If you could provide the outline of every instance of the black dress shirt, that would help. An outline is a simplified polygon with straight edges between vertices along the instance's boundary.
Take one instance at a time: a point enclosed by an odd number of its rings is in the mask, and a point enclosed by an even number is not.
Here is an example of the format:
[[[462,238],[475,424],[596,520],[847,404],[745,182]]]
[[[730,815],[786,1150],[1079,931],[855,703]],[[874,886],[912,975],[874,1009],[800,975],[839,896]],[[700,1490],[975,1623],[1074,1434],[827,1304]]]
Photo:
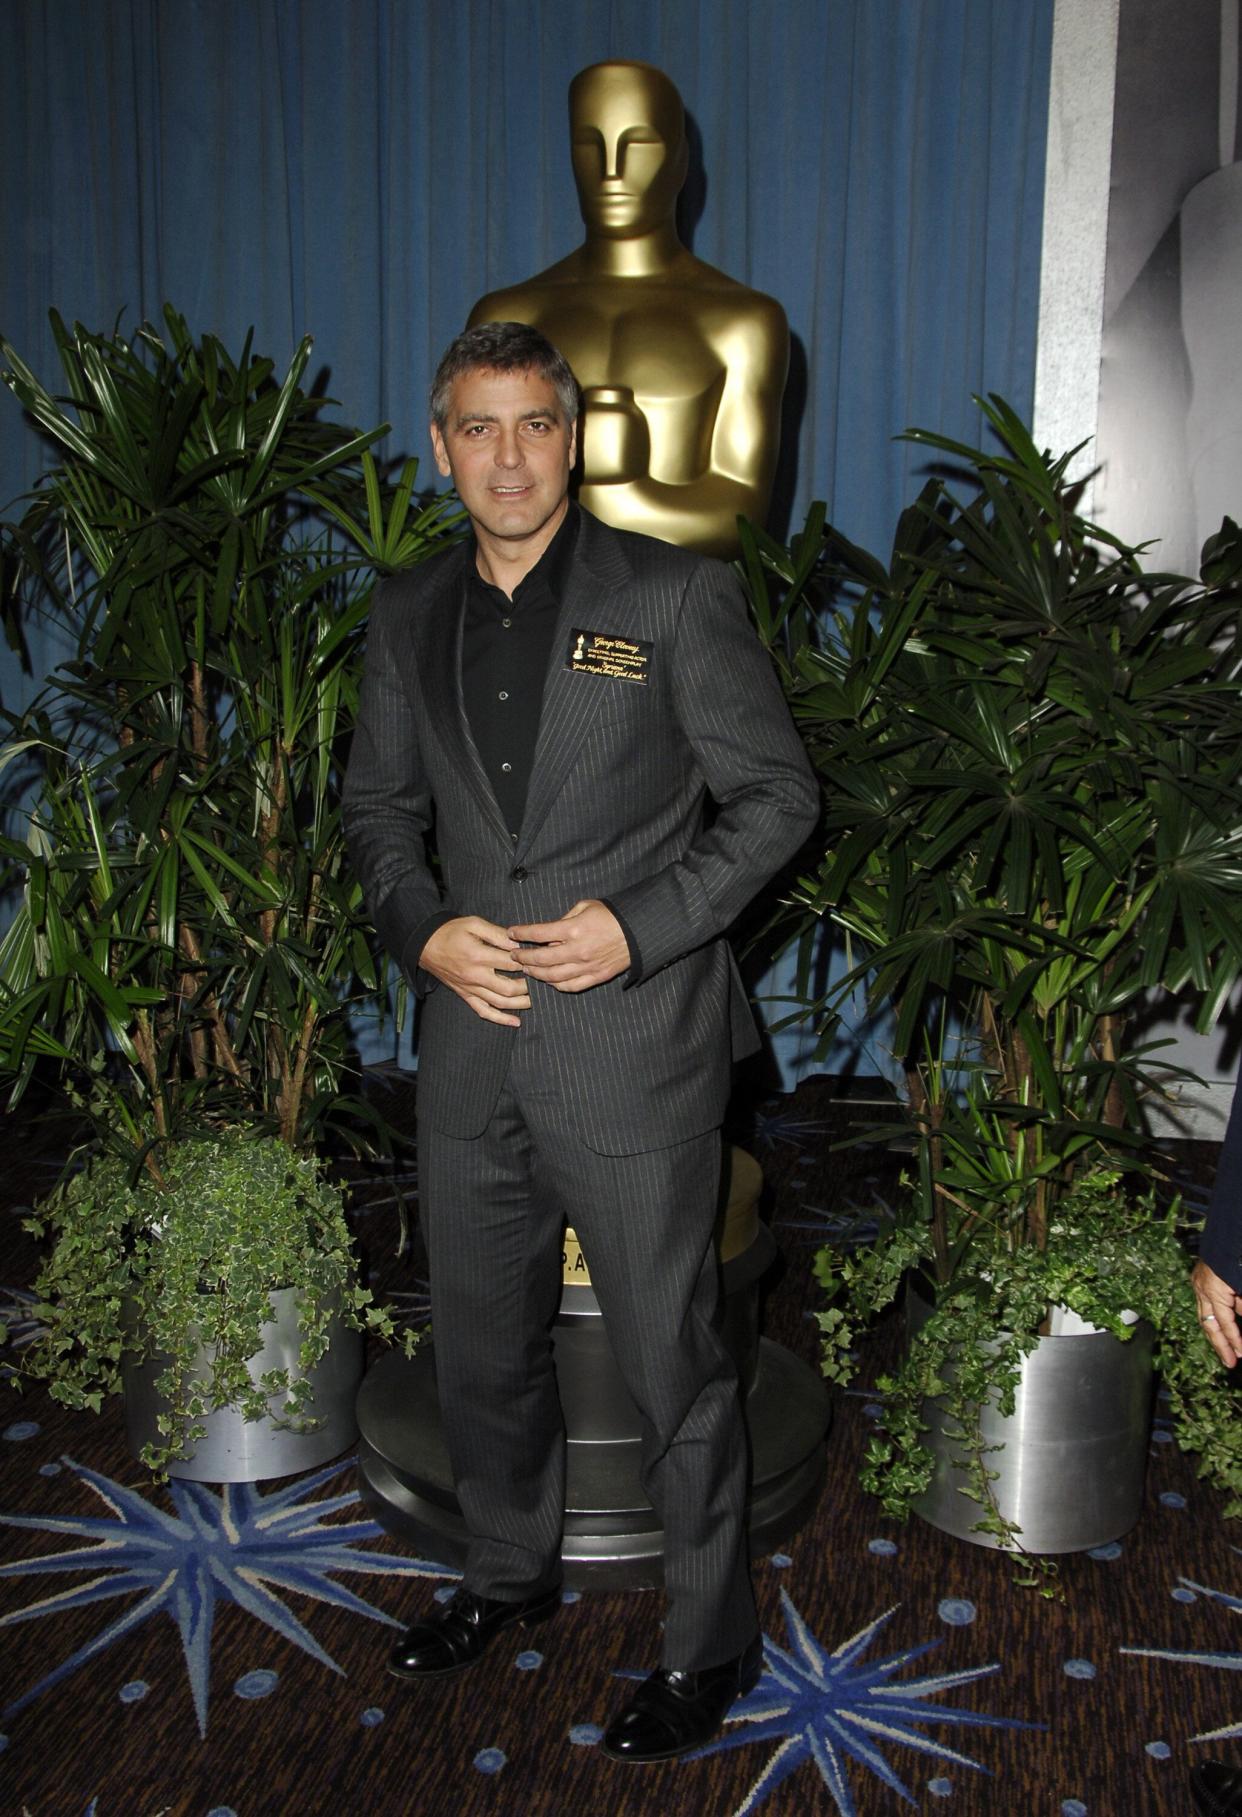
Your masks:
[[[572,504],[546,550],[513,592],[512,599],[481,576],[474,561],[467,566],[461,663],[463,703],[474,742],[514,841],[519,835],[538,736],[543,692],[554,633],[578,531],[578,510]]]

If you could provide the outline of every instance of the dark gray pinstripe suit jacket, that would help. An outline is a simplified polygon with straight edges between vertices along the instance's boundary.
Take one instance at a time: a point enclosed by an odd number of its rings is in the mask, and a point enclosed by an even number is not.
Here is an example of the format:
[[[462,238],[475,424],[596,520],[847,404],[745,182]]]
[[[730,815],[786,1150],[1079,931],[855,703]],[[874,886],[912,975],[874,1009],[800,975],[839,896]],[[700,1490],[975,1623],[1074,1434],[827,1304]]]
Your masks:
[[[576,995],[532,982],[532,999],[570,1127],[599,1153],[634,1153],[679,1141],[720,1124],[732,1059],[755,1049],[755,1029],[723,931],[808,834],[817,814],[817,788],[771,666],[750,625],[737,581],[725,565],[645,537],[613,530],[584,512],[554,640],[524,821],[516,843],[506,827],[470,735],[460,696],[462,578],[470,546],[458,547],[381,587],[372,614],[360,714],[345,786],[346,827],[351,853],[384,945],[413,977],[418,957],[409,947],[428,916],[441,907],[508,925],[558,918],[580,898],[606,897],[621,912],[640,949],[642,971]],[[449,1135],[472,1137],[485,1127],[503,1085],[516,1031],[482,1021],[448,988],[431,988],[422,1002],[419,1111]],[[567,664],[573,634],[583,629],[651,644],[647,682],[641,683],[572,671]],[[443,873],[438,880],[427,861],[424,836],[433,828]]]

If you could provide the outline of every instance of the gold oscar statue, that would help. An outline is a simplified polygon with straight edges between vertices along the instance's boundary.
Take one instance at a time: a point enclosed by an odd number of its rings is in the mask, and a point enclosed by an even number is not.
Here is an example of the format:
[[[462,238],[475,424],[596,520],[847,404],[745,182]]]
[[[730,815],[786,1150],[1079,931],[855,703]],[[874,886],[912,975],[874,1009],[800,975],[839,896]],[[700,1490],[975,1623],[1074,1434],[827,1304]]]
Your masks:
[[[643,62],[614,61],[592,65],[575,76],[570,89],[572,161],[587,239],[578,250],[528,281],[484,296],[471,312],[470,323],[513,320],[536,325],[567,357],[583,388],[581,503],[605,522],[726,558],[737,553],[736,516],[764,521],[772,483],[789,353],[787,322],[780,305],[694,257],[677,238],[674,207],[687,173],[688,151],[681,98],[667,75]]]

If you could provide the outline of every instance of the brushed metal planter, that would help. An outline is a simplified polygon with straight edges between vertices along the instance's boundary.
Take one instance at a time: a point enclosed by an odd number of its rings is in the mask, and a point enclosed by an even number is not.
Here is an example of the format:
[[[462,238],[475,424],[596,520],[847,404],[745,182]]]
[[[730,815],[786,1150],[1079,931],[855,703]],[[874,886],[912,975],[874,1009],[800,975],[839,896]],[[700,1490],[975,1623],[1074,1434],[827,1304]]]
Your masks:
[[[309,1375],[313,1399],[307,1413],[316,1423],[311,1431],[299,1431],[277,1424],[286,1398],[278,1394],[269,1401],[272,1417],[248,1420],[233,1406],[217,1408],[205,1417],[206,1432],[191,1454],[168,1465],[171,1477],[217,1483],[263,1481],[312,1469],[347,1451],[357,1438],[356,1398],[363,1371],[363,1336],[338,1317],[331,1322],[328,1349]],[[145,1444],[159,1442],[156,1420],[166,1404],[154,1384],[167,1365],[167,1357],[157,1354],[139,1361],[129,1356],[122,1366],[127,1443],[137,1457]],[[297,1289],[290,1287],[272,1292],[272,1318],[263,1328],[263,1344],[247,1366],[254,1380],[275,1369],[298,1371]],[[210,1365],[205,1353],[199,1375],[209,1377]]]
[[[1127,1342],[1107,1332],[1043,1337],[1024,1360],[1012,1415],[1001,1417],[993,1401],[982,1409],[981,1428],[985,1445],[1002,1447],[986,1456],[987,1467],[998,1473],[991,1487],[1000,1513],[1019,1528],[1019,1544],[1029,1554],[1053,1554],[1088,1550],[1118,1538],[1136,1524],[1142,1507],[1152,1407],[1152,1329],[1142,1322]],[[944,1412],[939,1402],[928,1400],[922,1410],[929,1429],[922,1438],[935,1459],[935,1478],[915,1507],[921,1517],[940,1530],[977,1545],[999,1548],[994,1536],[970,1530],[984,1511],[964,1492],[965,1475],[951,1460],[958,1447],[943,1435]],[[932,1313],[931,1304],[911,1289],[907,1308],[908,1328],[915,1333]]]

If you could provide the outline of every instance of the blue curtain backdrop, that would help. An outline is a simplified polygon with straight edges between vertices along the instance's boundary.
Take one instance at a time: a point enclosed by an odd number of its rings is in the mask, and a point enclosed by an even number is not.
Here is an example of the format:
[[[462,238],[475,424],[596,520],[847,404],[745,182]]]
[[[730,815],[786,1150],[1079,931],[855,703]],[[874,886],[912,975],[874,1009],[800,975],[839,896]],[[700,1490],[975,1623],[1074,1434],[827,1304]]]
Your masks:
[[[1052,0],[596,0],[0,0],[1,331],[43,378],[56,379],[47,308],[98,327],[156,317],[164,300],[235,345],[253,324],[258,348],[283,361],[307,330],[345,418],[364,426],[391,421],[387,453],[417,453],[430,483],[424,400],[432,364],[480,294],[547,266],[582,238],[567,150],[566,91],[573,73],[592,61],[623,56],[655,62],[677,82],[690,116],[695,154],[684,226],[697,255],[783,301],[795,339],[777,522],[781,533],[818,497],[851,539],[883,550],[927,456],[891,439],[910,423],[977,440],[971,393],[998,391],[1029,414],[1033,385]],[[0,515],[35,476],[43,453],[10,398],[0,398]],[[26,687],[9,657],[0,684],[8,706]],[[780,1052],[790,1075],[800,1067],[800,1043],[787,1037]],[[55,653],[35,643],[40,672]]]

